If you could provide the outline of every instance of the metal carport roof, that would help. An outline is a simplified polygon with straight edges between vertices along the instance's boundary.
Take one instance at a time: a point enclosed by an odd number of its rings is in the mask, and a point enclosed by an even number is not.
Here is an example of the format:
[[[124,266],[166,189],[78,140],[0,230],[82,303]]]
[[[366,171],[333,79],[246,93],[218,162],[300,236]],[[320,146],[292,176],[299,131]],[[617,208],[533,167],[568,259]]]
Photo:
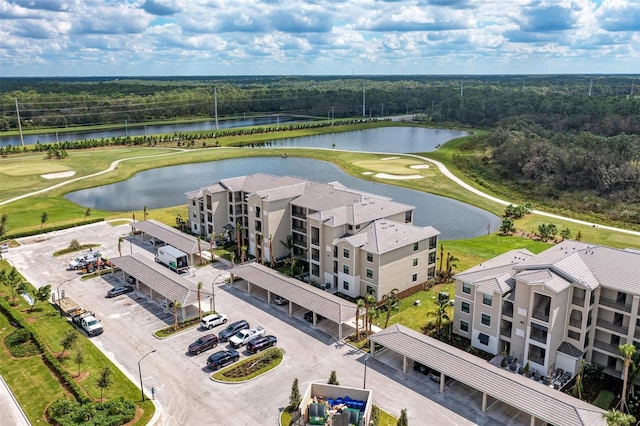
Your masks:
[[[143,258],[139,258],[128,255],[126,256],[110,259],[111,263],[116,267],[127,273],[170,301],[177,301],[184,307],[197,301],[197,291],[191,283],[165,267],[155,262]]]
[[[395,324],[369,337],[370,341],[383,345],[391,350],[436,370],[455,380],[471,387],[526,413],[551,424],[567,426],[602,426],[606,424],[602,416],[603,410],[557,390],[552,389],[523,376],[505,370],[483,361],[479,358],[435,339],[417,332],[399,324]]]
[[[356,305],[346,300],[308,284],[282,274],[277,271],[255,262],[230,268],[229,272],[242,278],[254,285],[287,299],[291,302],[310,310],[338,324],[344,324],[355,318],[356,312]]]
[[[151,220],[130,223],[133,231],[137,230],[161,240],[167,244],[176,248],[190,255],[199,253],[198,246],[198,242],[197,238],[154,220],[150,219]],[[206,246],[206,241],[204,245]]]

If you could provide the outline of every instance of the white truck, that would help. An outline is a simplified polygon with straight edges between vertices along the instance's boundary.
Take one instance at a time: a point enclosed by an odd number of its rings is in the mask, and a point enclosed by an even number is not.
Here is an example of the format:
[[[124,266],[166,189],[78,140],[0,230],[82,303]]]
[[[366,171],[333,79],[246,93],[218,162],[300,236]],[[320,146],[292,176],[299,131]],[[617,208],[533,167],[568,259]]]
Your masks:
[[[97,251],[91,251],[70,261],[69,265],[69,269],[76,270],[85,267],[86,264],[94,261],[101,257],[101,252]]]
[[[159,263],[163,264],[168,267],[175,272],[179,273],[183,271],[188,270],[188,255],[185,253],[171,246],[163,246],[158,248],[155,257],[155,261]]]
[[[104,331],[100,321],[96,319],[92,312],[86,310],[80,307],[76,302],[69,298],[65,297],[58,300],[59,307],[72,321],[72,322],[80,327],[90,336],[95,336],[100,334]]]
[[[261,326],[256,326],[249,329],[240,330],[233,336],[229,340],[229,342],[233,348],[238,348],[245,345],[250,341],[258,337],[265,335],[265,329]]]

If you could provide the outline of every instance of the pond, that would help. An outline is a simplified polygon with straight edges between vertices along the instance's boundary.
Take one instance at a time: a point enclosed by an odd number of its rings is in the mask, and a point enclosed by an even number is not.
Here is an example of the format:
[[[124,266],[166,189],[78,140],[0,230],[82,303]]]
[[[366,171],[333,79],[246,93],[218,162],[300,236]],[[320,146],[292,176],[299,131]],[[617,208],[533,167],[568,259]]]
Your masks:
[[[186,193],[214,183],[222,179],[257,173],[266,173],[276,175],[288,175],[320,182],[338,181],[348,187],[389,197],[396,201],[415,206],[414,223],[420,226],[433,226],[441,232],[441,240],[468,238],[486,234],[488,224],[495,230],[501,220],[491,213],[467,204],[452,199],[390,185],[372,182],[350,176],[334,164],[318,160],[290,157],[251,157],[164,167],[141,172],[126,181],[69,193],[65,198],[85,207],[110,211],[121,211],[142,210],[146,205],[149,209],[186,204]]]

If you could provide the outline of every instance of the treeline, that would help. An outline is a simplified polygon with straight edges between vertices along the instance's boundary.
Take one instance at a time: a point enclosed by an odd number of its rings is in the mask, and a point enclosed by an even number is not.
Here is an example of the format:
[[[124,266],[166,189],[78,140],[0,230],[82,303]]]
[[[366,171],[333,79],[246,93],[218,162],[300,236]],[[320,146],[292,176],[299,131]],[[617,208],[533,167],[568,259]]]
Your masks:
[[[485,76],[463,77],[452,76],[324,77],[211,77],[130,79],[126,78],[58,79],[0,78],[0,131],[17,129],[16,99],[23,128],[58,128],[99,124],[138,123],[159,120],[215,116],[214,87],[217,94],[218,117],[236,117],[245,114],[279,114],[329,116],[336,118],[404,114],[422,114],[428,120],[436,122],[452,121],[477,126],[492,126],[510,117],[526,117],[558,132],[579,132],[585,130],[597,134],[640,133],[640,99],[634,86],[634,76]],[[363,108],[363,94],[366,100]]]

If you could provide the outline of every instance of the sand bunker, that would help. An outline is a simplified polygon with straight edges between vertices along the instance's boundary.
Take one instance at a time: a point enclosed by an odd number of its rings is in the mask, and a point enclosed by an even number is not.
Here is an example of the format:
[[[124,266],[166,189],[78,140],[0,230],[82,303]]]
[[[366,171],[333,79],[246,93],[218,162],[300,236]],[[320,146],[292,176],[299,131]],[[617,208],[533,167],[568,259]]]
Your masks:
[[[396,156],[395,157],[391,157],[381,158],[380,161],[384,161],[391,160],[399,159],[401,157]]]
[[[370,171],[365,171],[367,172],[362,172],[363,175],[371,175],[374,173]]]
[[[430,168],[430,165],[428,164],[419,164],[417,165],[413,165],[409,166],[410,168],[415,169],[426,169]]]
[[[420,175],[393,175],[385,173],[376,173],[375,177],[383,179],[407,180],[414,179],[419,179],[423,177]]]
[[[75,175],[76,171],[67,171],[63,172],[45,174],[40,175],[46,179],[55,179],[69,177]]]

